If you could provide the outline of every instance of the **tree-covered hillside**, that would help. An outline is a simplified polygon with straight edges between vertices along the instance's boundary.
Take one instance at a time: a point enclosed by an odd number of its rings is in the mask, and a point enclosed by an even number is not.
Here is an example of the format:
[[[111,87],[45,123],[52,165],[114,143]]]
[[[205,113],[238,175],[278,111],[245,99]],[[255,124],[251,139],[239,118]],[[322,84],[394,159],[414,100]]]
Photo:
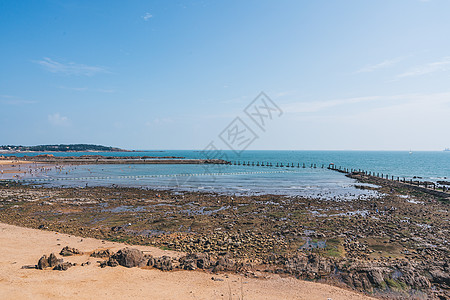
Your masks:
[[[99,145],[85,144],[69,144],[67,145],[63,144],[58,145],[46,145],[28,146],[24,146],[8,145],[0,146],[0,150],[13,151],[31,151],[42,152],[55,151],[59,152],[76,151],[126,151],[118,148]]]

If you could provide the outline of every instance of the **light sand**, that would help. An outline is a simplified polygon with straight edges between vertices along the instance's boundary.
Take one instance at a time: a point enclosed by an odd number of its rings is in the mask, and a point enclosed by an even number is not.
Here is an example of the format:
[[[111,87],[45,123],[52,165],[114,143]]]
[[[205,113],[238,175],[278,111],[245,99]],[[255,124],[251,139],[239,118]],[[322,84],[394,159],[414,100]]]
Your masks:
[[[15,160],[6,160],[0,159],[0,165],[10,165],[27,164],[31,164],[35,162],[31,161]]]
[[[0,159],[0,179],[20,179],[33,176],[42,172],[41,168],[51,169],[56,166],[54,165],[45,164],[41,163],[37,163],[33,161],[16,160]]]
[[[7,169],[8,170],[3,170],[3,174],[22,174],[27,172],[25,171],[11,170]]]
[[[10,160],[6,160],[0,159],[0,170],[2,170],[2,174],[9,174],[26,173],[26,171],[20,170],[19,171],[19,166],[22,164],[31,164],[34,162],[30,161]]]
[[[114,268],[99,268],[97,261],[102,259],[92,258],[87,255],[66,257],[65,261],[81,263],[90,260],[91,266],[75,266],[66,271],[20,269],[24,265],[34,265],[43,254],[57,253],[66,245],[86,252],[102,248],[117,250],[127,245],[93,239],[76,237],[58,233],[25,228],[0,223],[0,299],[148,299],[243,299],[269,299],[367,299],[371,298],[346,290],[331,286],[288,278],[282,278],[276,275],[266,279],[251,279],[238,275],[214,275],[200,271],[183,271],[163,272],[155,269],[127,268],[121,266]],[[138,248],[156,256],[167,254],[176,256],[182,254],[151,247],[138,246]],[[224,281],[212,281],[211,276],[222,279]]]

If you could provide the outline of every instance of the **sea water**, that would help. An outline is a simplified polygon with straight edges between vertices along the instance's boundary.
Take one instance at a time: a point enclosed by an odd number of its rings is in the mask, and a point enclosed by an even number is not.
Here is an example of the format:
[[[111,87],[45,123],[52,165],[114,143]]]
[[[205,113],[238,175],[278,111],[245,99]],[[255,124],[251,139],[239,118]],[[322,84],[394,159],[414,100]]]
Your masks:
[[[90,165],[66,166],[61,170],[54,169],[33,178],[44,180],[40,183],[50,186],[107,186],[114,185],[162,189],[213,192],[232,194],[279,194],[292,196],[315,197],[339,199],[349,199],[373,196],[376,192],[356,187],[359,183],[339,173],[327,169],[330,163],[350,169],[358,169],[408,179],[416,177],[431,181],[446,180],[450,178],[450,152],[427,152],[387,151],[247,151],[237,154],[232,151],[221,151],[222,158],[231,161],[260,162],[276,164],[294,164],[294,167],[274,167],[222,165],[146,164],[118,165]],[[205,158],[205,152],[189,150],[168,150],[165,151],[115,152],[76,152],[60,153],[54,152],[13,154],[17,156],[29,155],[50,154],[57,156],[103,155],[110,156],[173,156],[189,158]],[[316,168],[310,168],[315,164]]]

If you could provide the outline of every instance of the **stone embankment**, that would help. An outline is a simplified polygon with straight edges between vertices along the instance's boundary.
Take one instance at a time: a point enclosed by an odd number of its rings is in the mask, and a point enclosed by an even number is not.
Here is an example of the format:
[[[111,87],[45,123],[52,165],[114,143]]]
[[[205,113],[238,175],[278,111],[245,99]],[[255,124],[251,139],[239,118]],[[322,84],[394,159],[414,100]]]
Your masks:
[[[76,165],[95,164],[230,164],[227,161],[219,159],[186,159],[182,157],[175,157],[171,156],[165,157],[134,156],[120,157],[109,156],[93,155],[74,156],[62,157],[50,155],[29,156],[19,157],[11,156],[5,157],[5,159],[14,160],[29,161],[42,164],[72,164]]]

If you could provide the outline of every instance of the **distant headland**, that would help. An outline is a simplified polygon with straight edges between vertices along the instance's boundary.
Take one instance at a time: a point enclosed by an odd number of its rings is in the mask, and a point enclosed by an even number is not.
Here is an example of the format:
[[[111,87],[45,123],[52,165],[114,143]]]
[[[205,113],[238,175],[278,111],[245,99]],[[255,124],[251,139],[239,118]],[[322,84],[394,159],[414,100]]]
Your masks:
[[[114,147],[98,145],[88,144],[60,144],[58,145],[38,145],[34,146],[10,145],[6,145],[0,146],[0,151],[5,152],[91,152],[133,152],[130,150],[126,150]]]

